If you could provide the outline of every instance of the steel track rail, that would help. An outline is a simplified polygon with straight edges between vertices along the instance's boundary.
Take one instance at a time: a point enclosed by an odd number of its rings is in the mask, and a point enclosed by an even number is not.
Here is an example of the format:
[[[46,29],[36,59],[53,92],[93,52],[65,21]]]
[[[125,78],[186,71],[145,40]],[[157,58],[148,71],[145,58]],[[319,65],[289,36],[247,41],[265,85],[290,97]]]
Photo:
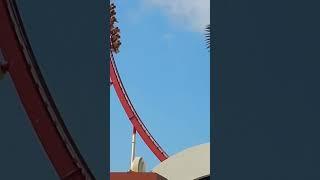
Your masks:
[[[9,66],[8,71],[25,110],[38,137],[48,157],[60,178],[64,180],[93,180],[95,179],[84,160],[79,151],[67,129],[57,108],[42,75],[26,35],[20,15],[14,0],[0,0],[0,47],[3,55]]]
[[[112,84],[123,107],[129,119],[143,140],[149,148],[154,154],[161,162],[165,160],[169,157],[167,154],[156,141],[146,127],[139,116],[138,115],[131,102],[123,85],[118,71],[116,65],[114,58],[112,53],[110,53],[110,76]]]

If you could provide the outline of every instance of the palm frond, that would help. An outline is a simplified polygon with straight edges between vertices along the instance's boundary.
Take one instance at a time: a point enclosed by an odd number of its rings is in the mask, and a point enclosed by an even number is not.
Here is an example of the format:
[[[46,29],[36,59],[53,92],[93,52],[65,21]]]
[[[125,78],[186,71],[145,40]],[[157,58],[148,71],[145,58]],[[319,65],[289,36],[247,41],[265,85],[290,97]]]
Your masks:
[[[211,27],[210,29],[210,24],[206,26],[205,31],[206,44],[208,49],[210,50],[210,33]]]

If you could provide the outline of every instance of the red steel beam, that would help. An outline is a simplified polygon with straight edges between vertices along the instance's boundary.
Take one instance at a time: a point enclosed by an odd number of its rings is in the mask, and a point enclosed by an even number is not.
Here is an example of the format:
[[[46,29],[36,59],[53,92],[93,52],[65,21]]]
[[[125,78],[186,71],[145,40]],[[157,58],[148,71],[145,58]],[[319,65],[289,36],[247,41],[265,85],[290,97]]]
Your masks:
[[[30,45],[24,30],[23,26],[15,1],[13,0],[0,0],[0,44],[1,52],[8,64],[8,71],[14,84],[21,101],[35,131],[47,155],[55,169],[60,179],[69,180],[88,180],[95,179],[83,159],[72,138],[64,124],[60,114],[55,104],[35,59]]]
[[[166,153],[156,141],[141,120],[133,106],[127,94],[123,85],[114,60],[112,53],[110,53],[110,76],[112,83],[113,86],[122,105],[129,119],[141,137],[149,148],[160,161],[164,161],[169,157]]]
[[[110,180],[167,180],[167,179],[155,173],[149,172],[138,172],[140,173],[134,172],[114,172],[110,173]]]

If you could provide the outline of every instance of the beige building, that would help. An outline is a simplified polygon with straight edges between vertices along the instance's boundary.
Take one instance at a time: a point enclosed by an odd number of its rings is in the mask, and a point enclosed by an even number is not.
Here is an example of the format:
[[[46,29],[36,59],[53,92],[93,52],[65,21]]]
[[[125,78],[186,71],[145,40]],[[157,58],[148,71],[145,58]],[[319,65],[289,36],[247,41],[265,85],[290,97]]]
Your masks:
[[[169,157],[168,159],[162,162],[153,169],[152,171],[164,177],[169,180],[202,180],[209,179],[210,173],[210,143],[206,143],[189,148]]]

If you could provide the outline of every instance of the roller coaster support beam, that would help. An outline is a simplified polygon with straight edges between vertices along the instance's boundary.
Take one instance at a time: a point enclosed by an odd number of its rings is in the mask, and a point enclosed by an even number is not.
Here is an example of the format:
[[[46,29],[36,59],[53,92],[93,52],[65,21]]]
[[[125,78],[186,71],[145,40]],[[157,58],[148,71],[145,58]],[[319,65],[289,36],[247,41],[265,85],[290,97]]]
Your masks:
[[[131,162],[130,166],[131,168],[135,157],[135,153],[136,149],[135,151],[136,147],[136,130],[133,126],[132,141],[131,156]]]

